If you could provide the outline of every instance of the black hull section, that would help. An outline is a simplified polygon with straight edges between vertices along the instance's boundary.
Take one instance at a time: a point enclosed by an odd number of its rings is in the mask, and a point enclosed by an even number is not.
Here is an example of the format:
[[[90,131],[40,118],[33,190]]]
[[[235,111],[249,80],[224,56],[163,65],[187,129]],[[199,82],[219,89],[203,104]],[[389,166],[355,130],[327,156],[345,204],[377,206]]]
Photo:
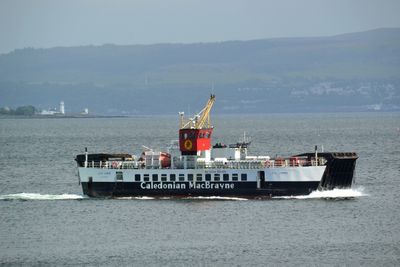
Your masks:
[[[330,153],[329,156],[325,158],[328,160],[326,169],[320,183],[319,188],[321,190],[331,190],[335,188],[344,189],[351,188],[354,182],[354,175],[356,163],[358,156],[354,153]]]
[[[342,189],[346,189],[351,188],[354,182],[354,176],[356,161],[358,158],[357,154],[353,152],[333,152],[329,153],[318,153],[318,157],[326,158],[326,168],[318,188],[320,190],[331,190],[335,188]],[[313,153],[306,153],[297,156],[306,156],[310,159],[316,155]]]
[[[183,189],[144,189],[145,186],[139,182],[91,182],[82,184],[83,193],[91,197],[139,197],[143,196],[156,197],[179,197],[202,196],[240,197],[251,198],[269,198],[275,196],[284,196],[307,195],[318,188],[319,182],[274,182],[266,184],[261,188],[257,189],[257,182],[241,182],[229,183],[234,188],[226,189],[216,189],[212,187],[207,189],[190,188],[190,183],[179,183],[185,185]],[[157,185],[162,187],[162,183],[154,183]],[[209,186],[216,183],[210,182]]]

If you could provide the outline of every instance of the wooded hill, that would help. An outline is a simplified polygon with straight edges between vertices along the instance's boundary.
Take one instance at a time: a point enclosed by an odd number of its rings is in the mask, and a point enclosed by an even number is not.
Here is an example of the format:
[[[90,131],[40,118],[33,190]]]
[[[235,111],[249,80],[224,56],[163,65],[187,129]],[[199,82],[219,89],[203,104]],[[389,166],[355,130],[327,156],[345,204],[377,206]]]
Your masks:
[[[352,33],[329,37],[307,38],[288,38],[212,43],[179,44],[131,45],[126,46],[112,45],[76,47],[60,47],[48,49],[27,48],[0,55],[0,106],[12,106],[33,105],[39,108],[55,106],[64,99],[68,111],[79,111],[86,107],[99,114],[170,114],[189,108],[193,111],[203,106],[210,93],[217,94],[216,112],[227,113],[245,113],[322,111],[400,110],[400,29],[391,29],[380,29],[358,33]]]

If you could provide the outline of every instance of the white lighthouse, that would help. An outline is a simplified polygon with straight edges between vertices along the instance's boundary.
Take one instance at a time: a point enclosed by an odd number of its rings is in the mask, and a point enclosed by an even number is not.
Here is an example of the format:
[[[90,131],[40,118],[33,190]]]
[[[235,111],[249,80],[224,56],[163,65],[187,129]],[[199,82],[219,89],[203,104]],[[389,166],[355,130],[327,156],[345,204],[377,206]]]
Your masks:
[[[61,101],[60,104],[60,113],[64,115],[65,114],[65,110],[64,101]]]

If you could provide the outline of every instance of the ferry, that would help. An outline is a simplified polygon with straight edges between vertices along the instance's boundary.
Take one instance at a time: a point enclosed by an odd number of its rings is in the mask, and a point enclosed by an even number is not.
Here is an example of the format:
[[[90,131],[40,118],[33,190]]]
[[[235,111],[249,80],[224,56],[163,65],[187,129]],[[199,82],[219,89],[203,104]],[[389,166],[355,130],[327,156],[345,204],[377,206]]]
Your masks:
[[[226,145],[220,142],[212,146],[211,138],[214,128],[211,124],[210,113],[215,100],[215,95],[211,95],[205,107],[194,117],[186,119],[183,112],[180,112],[179,140],[172,141],[167,151],[157,151],[146,148],[140,156],[123,153],[103,153],[89,154],[85,147],[85,153],[77,155],[75,159],[77,163],[79,180],[84,194],[90,197],[207,197],[215,196],[222,197],[267,198],[277,196],[286,196],[307,195],[316,190],[326,190],[351,188],[354,183],[354,176],[357,154],[353,152],[319,152],[316,146],[313,152],[295,154],[288,157],[253,156],[248,155],[249,140],[244,139],[234,144]]]

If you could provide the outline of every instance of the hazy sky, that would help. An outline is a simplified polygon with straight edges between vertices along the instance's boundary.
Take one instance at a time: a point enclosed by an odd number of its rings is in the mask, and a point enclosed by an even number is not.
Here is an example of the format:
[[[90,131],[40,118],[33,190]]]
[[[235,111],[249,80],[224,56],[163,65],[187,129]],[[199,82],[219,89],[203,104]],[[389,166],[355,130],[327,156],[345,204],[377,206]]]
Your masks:
[[[32,47],[38,48],[59,46],[100,45],[105,43],[124,44],[143,44],[173,42],[185,43],[233,40],[244,40],[277,37],[287,37],[333,35],[343,33],[368,30],[383,27],[400,27],[400,0],[241,0],[90,0],[0,0],[0,53],[6,53],[17,48]]]

